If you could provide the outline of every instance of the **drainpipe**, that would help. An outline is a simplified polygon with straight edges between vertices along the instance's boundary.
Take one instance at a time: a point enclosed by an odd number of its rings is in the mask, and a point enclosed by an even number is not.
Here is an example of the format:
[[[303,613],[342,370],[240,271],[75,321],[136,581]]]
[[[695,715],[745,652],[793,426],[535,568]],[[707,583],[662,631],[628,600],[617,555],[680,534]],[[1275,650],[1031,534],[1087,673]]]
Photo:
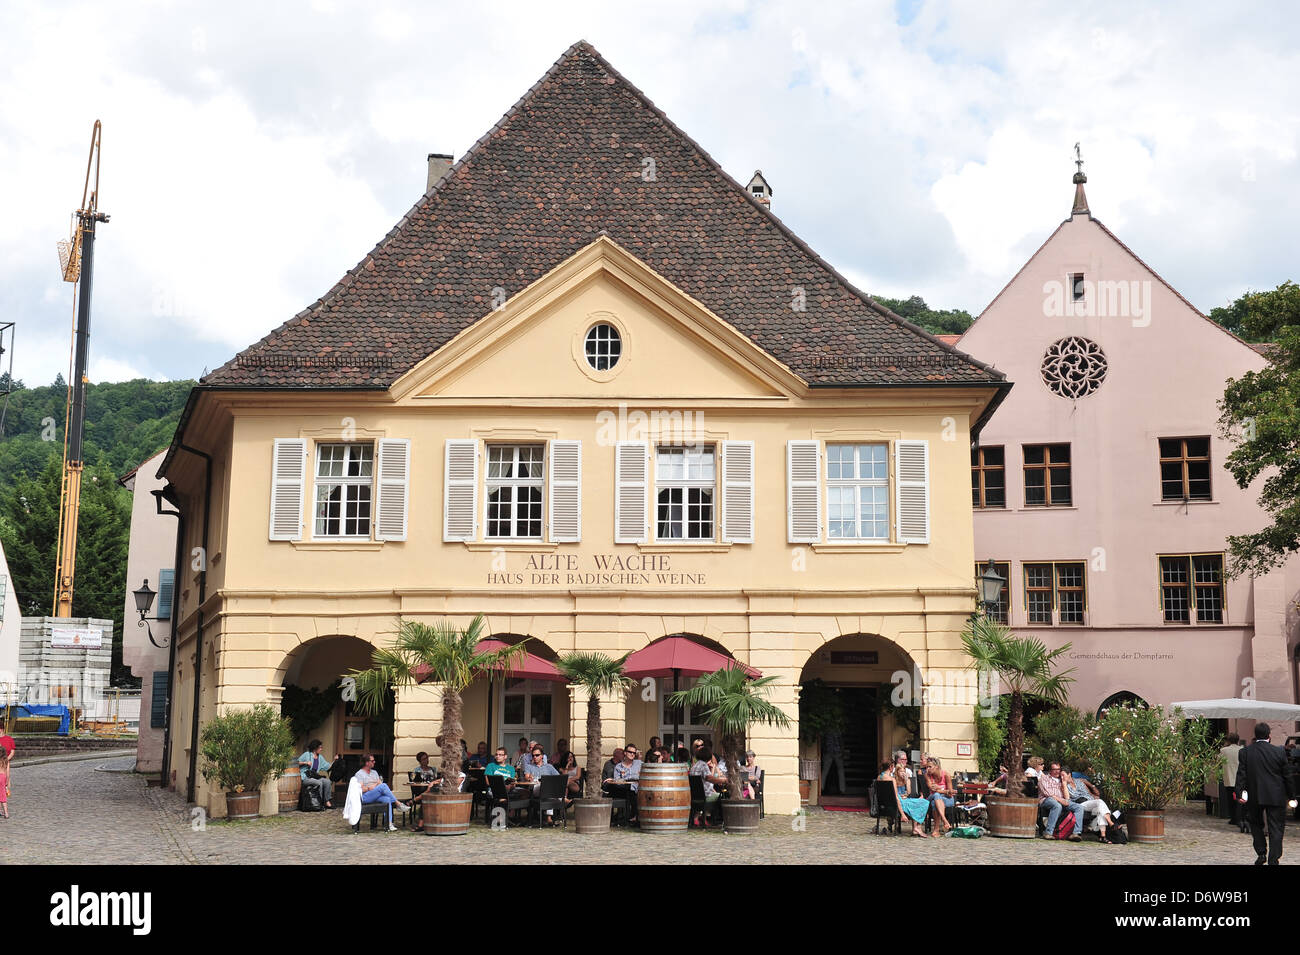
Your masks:
[[[172,734],[171,726],[176,650],[177,622],[180,604],[178,583],[182,580],[183,547],[185,522],[178,503],[175,487],[169,484],[163,488],[151,492],[155,497],[157,515],[174,516],[177,520],[176,541],[174,557],[172,614],[169,622],[171,633],[169,646],[164,725],[164,743],[159,784],[163,788],[167,788],[170,765]],[[164,510],[162,506],[164,499],[177,510]]]
[[[204,616],[203,606],[206,598],[206,579],[209,556],[208,546],[209,542],[210,512],[212,480],[212,459],[210,455],[182,443],[178,445],[179,449],[203,458],[205,462],[204,509],[201,543],[202,563],[199,576],[199,590],[197,603],[194,696],[191,732],[191,751],[187,783],[186,802],[194,802],[198,749]]]

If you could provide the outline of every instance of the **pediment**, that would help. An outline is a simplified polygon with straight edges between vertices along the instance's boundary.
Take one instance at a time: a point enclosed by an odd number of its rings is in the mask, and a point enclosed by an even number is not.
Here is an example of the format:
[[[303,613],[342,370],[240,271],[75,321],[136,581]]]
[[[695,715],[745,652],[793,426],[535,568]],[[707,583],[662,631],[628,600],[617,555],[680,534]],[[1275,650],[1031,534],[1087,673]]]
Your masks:
[[[747,337],[603,235],[549,273],[489,313],[395,382],[390,393],[399,403],[449,399],[591,399],[602,400],[779,399],[807,393],[804,381]],[[608,324],[619,334],[619,360],[609,369],[592,368],[584,348],[588,333],[596,324]]]

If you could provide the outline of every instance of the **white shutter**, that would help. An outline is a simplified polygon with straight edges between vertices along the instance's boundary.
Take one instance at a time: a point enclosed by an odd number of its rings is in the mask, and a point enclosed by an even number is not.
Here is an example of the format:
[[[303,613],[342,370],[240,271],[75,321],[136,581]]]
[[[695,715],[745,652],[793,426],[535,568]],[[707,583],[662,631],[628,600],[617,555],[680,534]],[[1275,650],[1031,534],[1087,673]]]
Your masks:
[[[407,539],[407,525],[409,486],[410,441],[406,439],[380,439],[378,443],[377,466],[375,540],[403,541]]]
[[[577,542],[581,540],[581,441],[550,441],[549,452],[549,487],[550,541],[555,542]]]
[[[615,543],[641,543],[647,541],[648,527],[649,442],[641,441],[616,442],[615,507]]]
[[[302,536],[304,491],[307,456],[307,443],[305,439],[274,439],[273,464],[269,527],[269,540],[300,540]]]
[[[477,507],[477,495],[479,476],[479,452],[477,439],[447,439],[445,446],[444,492],[444,541],[471,541],[476,539]]]
[[[754,538],[754,443],[750,441],[724,441],[722,445],[722,538],[724,542],[741,543],[752,543]]]
[[[930,535],[929,518],[929,478],[928,441],[906,441],[900,440],[895,442],[896,481],[898,498],[897,511],[897,534],[899,542],[922,544],[928,544]]]
[[[813,440],[789,440],[787,444],[787,499],[788,539],[790,543],[815,543],[821,540],[820,442]]]

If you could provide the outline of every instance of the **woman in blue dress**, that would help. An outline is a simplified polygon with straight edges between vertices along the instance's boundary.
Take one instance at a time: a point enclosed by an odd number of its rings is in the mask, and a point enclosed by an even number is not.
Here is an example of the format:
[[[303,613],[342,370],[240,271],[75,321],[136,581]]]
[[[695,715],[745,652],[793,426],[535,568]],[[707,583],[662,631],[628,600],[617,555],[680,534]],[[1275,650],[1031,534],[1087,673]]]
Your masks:
[[[910,785],[906,754],[900,751],[895,757],[895,761],[892,768],[882,773],[881,778],[891,779],[894,784],[900,819],[906,816],[912,823],[912,836],[925,838],[921,825],[925,819],[930,807],[929,800],[908,797]]]

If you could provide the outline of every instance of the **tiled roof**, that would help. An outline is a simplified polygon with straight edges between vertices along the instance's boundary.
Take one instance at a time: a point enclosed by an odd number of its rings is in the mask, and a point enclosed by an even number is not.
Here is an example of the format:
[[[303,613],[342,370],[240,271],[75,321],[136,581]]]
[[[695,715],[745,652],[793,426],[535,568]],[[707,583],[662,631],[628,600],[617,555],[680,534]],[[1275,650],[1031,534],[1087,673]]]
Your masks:
[[[717,163],[584,41],[573,45],[522,99],[428,192],[363,261],[317,302],[202,380],[209,387],[383,388],[493,309],[495,288],[512,297],[603,233],[728,322],[811,384],[1001,383],[1004,377],[876,304],[844,279],[720,169]]]

